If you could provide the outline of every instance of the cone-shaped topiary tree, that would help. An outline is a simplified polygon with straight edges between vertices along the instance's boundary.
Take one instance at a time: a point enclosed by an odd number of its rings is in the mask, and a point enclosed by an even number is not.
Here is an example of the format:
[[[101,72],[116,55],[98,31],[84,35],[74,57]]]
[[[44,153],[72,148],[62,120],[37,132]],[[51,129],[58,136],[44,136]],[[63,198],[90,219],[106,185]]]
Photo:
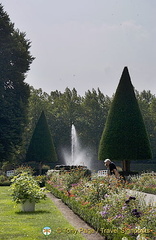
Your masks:
[[[44,112],[43,110],[38,121],[29,145],[28,150],[26,156],[26,160],[27,162],[32,161],[38,162],[39,164],[40,174],[41,172],[42,163],[53,162],[57,161],[57,157],[54,146],[52,138],[47,122]]]
[[[101,139],[99,147],[99,160],[104,160],[105,158],[109,158],[112,160],[119,160],[123,161],[123,171],[130,171],[130,160],[149,159],[152,157],[149,141],[140,109],[137,100],[135,96],[134,90],[127,67],[124,68],[124,69],[118,86],[109,112],[104,130]]]

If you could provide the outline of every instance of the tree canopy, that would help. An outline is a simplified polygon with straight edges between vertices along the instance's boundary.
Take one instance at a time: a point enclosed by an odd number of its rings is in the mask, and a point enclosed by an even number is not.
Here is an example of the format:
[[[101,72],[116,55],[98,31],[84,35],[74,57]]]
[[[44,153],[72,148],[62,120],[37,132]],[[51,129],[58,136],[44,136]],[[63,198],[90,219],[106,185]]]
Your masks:
[[[127,67],[124,68],[124,69],[118,86],[110,109],[106,123],[101,139],[99,147],[99,160],[104,160],[105,158],[109,158],[113,160],[122,160],[151,159],[151,151],[149,141],[140,109],[135,95],[134,90]]]
[[[9,159],[15,151],[21,141],[25,122],[26,122],[26,112],[28,104],[28,100],[30,93],[29,86],[24,82],[26,75],[25,75],[30,68],[30,65],[34,59],[31,55],[29,51],[30,47],[30,41],[25,38],[26,34],[14,28],[14,24],[10,20],[9,16],[4,10],[2,5],[0,3],[0,157],[1,161]]]

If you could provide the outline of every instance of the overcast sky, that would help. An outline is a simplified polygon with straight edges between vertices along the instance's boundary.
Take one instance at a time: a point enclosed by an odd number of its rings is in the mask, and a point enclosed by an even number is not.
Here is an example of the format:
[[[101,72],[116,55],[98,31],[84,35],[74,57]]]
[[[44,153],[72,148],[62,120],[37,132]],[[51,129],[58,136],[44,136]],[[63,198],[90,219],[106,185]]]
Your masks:
[[[84,95],[86,91],[99,88],[106,95],[111,96],[115,92],[121,76],[124,66],[128,66],[132,82],[134,86],[138,91],[149,90],[156,95],[156,0],[1,0],[4,9],[9,15],[11,20],[20,31],[26,32],[26,37],[32,41],[31,53],[35,58],[27,75],[26,81],[35,88],[41,88],[48,93],[57,90],[64,92],[66,87],[73,88],[74,86],[80,95]]]

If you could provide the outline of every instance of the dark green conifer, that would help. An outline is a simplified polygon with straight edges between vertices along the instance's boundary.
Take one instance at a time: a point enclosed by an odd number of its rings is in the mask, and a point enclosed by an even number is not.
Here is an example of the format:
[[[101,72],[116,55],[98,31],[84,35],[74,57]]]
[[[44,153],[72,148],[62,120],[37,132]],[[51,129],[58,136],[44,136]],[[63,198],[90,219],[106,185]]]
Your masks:
[[[134,90],[127,67],[124,68],[124,69],[118,86],[110,109],[104,130],[101,139],[99,147],[99,160],[103,160],[109,158],[112,160],[123,160],[123,171],[130,171],[130,160],[149,159],[151,158],[151,151],[149,141],[140,109],[137,100],[135,96]]]
[[[54,146],[52,138],[48,125],[44,112],[43,110],[38,121],[32,137],[30,143],[26,156],[26,160],[27,162],[32,161],[38,162],[41,169],[42,164],[44,163],[53,162],[57,161],[57,157]]]
[[[30,51],[31,42],[26,39],[26,34],[15,29],[14,25],[11,21],[9,15],[5,12],[3,7],[0,2],[0,162],[10,161],[16,159],[17,159],[17,153],[21,144],[23,136],[24,129],[27,119],[28,100],[30,95],[30,90],[29,86],[25,81],[26,74],[30,68],[30,66],[34,58],[31,56]]]

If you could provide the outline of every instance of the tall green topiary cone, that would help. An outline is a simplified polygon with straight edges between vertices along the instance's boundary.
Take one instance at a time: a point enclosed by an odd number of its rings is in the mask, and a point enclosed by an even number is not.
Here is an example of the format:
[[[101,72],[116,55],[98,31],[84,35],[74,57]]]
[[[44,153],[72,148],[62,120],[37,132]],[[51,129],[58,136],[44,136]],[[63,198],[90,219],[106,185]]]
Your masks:
[[[53,162],[57,161],[57,157],[54,146],[52,138],[48,125],[44,112],[43,110],[38,121],[32,137],[30,143],[26,156],[26,160],[27,162],[32,161],[38,162],[41,169],[42,164],[45,163],[49,162]]]
[[[130,171],[130,160],[149,159],[152,157],[149,141],[140,109],[137,100],[135,96],[134,90],[127,67],[124,68],[124,69],[118,86],[109,112],[104,130],[100,141],[99,150],[99,160],[103,160],[109,158],[112,160],[119,160],[123,161],[123,171]]]

